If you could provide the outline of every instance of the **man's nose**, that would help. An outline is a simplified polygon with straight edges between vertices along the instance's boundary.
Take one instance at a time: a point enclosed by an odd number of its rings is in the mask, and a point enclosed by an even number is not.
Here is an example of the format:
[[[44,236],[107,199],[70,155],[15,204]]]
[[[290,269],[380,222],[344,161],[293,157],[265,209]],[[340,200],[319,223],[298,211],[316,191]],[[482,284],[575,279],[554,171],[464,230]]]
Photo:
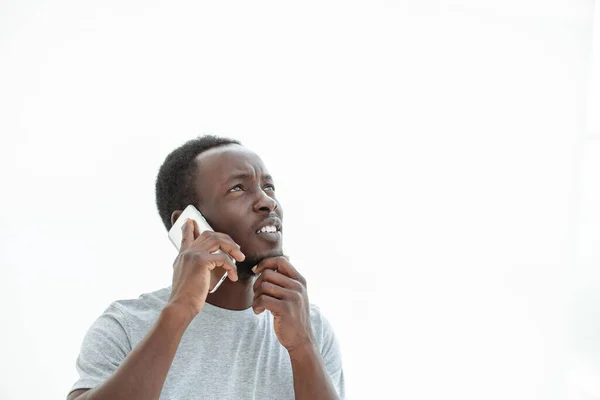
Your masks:
[[[259,195],[260,197],[255,204],[255,210],[258,211],[266,212],[270,213],[277,209],[278,205],[278,201],[269,196],[262,190]]]

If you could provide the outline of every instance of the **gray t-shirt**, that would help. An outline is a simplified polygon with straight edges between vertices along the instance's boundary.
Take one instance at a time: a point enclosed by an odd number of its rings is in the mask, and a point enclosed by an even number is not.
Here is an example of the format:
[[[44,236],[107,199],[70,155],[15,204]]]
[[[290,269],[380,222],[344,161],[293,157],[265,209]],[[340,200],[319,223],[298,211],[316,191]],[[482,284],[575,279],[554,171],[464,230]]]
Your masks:
[[[241,311],[226,310],[206,303],[202,311],[193,320],[183,336],[167,376],[160,396],[160,400],[209,399],[248,399],[273,400],[294,399],[293,377],[290,359],[287,351],[279,342],[274,331],[272,314],[268,310],[257,316],[251,308]],[[76,363],[76,367],[80,377],[71,389],[93,388],[101,384],[114,373],[126,356],[144,337],[155,323],[160,313],[169,299],[171,287],[141,295],[138,299],[114,301],[92,325],[86,334]],[[343,370],[339,346],[331,326],[315,305],[311,305],[311,320],[316,341],[328,373],[341,400],[345,397]]]

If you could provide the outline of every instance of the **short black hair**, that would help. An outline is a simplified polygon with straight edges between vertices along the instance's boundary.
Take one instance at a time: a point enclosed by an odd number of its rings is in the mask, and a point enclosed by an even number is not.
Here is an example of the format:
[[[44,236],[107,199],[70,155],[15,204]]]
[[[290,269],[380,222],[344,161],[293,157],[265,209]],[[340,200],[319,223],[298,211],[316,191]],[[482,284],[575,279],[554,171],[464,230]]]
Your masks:
[[[183,210],[187,205],[192,204],[196,205],[198,197],[196,192],[195,179],[199,171],[195,158],[203,152],[209,149],[221,146],[233,144],[242,145],[239,141],[233,139],[211,135],[204,135],[188,141],[170,153],[166,158],[159,170],[156,180],[155,189],[156,203],[160,217],[167,230],[171,229],[171,213],[176,210]]]

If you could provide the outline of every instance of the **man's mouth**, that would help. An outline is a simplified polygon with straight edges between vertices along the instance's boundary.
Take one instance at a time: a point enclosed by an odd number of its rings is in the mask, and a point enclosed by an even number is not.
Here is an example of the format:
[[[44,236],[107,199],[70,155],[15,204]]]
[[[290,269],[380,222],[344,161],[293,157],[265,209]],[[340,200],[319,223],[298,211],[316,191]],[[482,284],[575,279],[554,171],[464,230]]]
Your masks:
[[[280,241],[282,236],[281,227],[278,223],[277,225],[265,225],[260,229],[256,231],[258,237],[269,242],[276,243]]]
[[[267,225],[260,229],[261,230],[256,231],[257,234],[266,234],[264,233],[271,234],[280,232],[280,229],[273,225]]]

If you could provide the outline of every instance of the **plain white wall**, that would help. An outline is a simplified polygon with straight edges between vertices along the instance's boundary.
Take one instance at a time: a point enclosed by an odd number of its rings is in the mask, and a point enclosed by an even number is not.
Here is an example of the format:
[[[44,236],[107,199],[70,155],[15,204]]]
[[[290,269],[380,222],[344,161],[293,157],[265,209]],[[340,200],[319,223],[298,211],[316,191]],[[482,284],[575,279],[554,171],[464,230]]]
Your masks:
[[[277,189],[285,211],[285,248],[309,282],[309,295],[331,321],[342,344],[348,392],[352,399],[559,399],[565,397],[566,315],[573,286],[566,285],[577,239],[582,137],[598,113],[587,106],[591,65],[593,2],[558,0],[485,1],[243,2],[222,3],[114,1],[38,1],[4,1],[0,7],[0,169],[1,173],[0,244],[2,327],[0,331],[0,398],[5,399],[64,398],[76,378],[75,361],[85,331],[112,300],[128,298],[169,285],[174,252],[154,208],[154,178],[166,154],[189,138],[208,132],[238,138],[261,155],[277,180]]]
[[[587,86],[588,103],[585,121],[585,131],[579,145],[579,168],[576,199],[576,224],[572,266],[569,283],[570,293],[568,308],[568,378],[569,393],[574,400],[600,399],[600,230],[600,75],[600,8],[596,6],[594,10],[593,52],[591,56],[591,72]]]

